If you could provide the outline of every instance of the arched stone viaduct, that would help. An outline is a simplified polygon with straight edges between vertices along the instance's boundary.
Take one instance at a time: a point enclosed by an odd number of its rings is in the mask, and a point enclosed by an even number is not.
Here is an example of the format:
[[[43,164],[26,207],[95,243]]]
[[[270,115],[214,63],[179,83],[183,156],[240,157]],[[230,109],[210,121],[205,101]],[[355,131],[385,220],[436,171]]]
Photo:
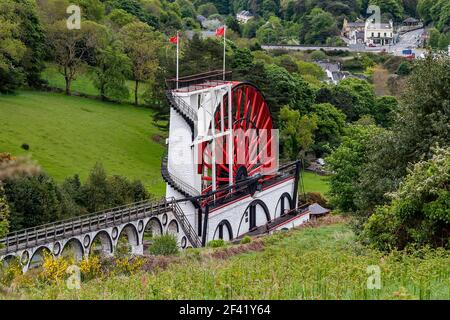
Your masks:
[[[173,199],[164,199],[157,201],[145,201],[125,206],[119,207],[93,214],[17,232],[0,241],[5,246],[0,251],[0,261],[6,263],[11,259],[18,259],[22,266],[24,272],[31,268],[40,265],[46,252],[57,257],[62,256],[69,251],[78,261],[87,256],[94,251],[99,251],[106,255],[112,255],[122,240],[128,246],[132,254],[142,255],[144,250],[144,233],[151,232],[154,236],[166,233],[175,235],[181,248],[194,247],[200,246],[200,241],[186,219],[177,202]]]

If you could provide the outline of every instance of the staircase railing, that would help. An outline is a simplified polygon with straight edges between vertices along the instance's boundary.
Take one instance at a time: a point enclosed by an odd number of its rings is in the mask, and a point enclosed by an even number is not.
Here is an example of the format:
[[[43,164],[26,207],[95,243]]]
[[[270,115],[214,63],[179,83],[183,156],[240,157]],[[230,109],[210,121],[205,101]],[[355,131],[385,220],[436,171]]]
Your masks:
[[[173,95],[172,91],[167,91],[166,95],[169,101],[174,108],[187,118],[186,120],[188,121],[190,125],[193,125],[197,120],[198,119],[196,110],[195,110],[181,98],[177,96]]]
[[[181,225],[181,227],[183,230],[185,234],[191,243],[193,247],[201,247],[202,245],[200,240],[192,226],[189,222],[185,215],[183,211],[177,202],[173,201],[173,212],[177,220]]]
[[[105,210],[98,212],[52,223],[42,225],[22,230],[8,234],[5,238],[0,239],[0,243],[6,247],[1,249],[0,252],[5,251],[19,250],[20,248],[38,245],[40,243],[45,243],[59,239],[77,235],[87,232],[98,230],[105,227],[114,226],[118,223],[122,223],[167,212],[170,208],[170,203],[165,199],[153,200],[146,200]]]
[[[168,183],[173,187],[188,197],[195,197],[200,195],[200,192],[182,180],[172,173],[170,171],[168,167],[168,159],[167,152],[163,157],[162,161],[161,170],[162,175],[164,179]]]

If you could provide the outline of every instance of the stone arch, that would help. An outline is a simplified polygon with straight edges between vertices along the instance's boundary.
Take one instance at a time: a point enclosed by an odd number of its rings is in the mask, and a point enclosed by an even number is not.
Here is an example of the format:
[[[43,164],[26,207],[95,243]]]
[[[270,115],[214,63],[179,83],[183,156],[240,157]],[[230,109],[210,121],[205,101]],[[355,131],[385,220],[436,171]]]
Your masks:
[[[52,254],[51,250],[47,247],[45,246],[41,246],[35,250],[29,261],[29,269],[37,268],[41,266],[42,266],[44,259],[45,254],[47,254],[52,255]]]
[[[286,192],[280,196],[280,198],[277,203],[274,215],[274,218],[279,217],[285,213],[285,212],[290,210],[293,209],[292,202],[292,198],[290,194]]]
[[[9,255],[7,255],[2,259],[1,259],[0,263],[5,267],[9,266],[11,262],[15,260],[19,263],[20,263],[20,258],[12,254]]]
[[[215,231],[213,239],[222,239],[226,241],[229,241],[233,239],[233,234],[232,227],[229,221],[227,220],[222,220],[217,226]]]
[[[130,252],[128,253],[133,252],[133,248],[138,246],[139,244],[139,236],[138,232],[136,228],[133,224],[129,223],[122,228],[119,234],[117,239],[116,248],[120,251],[124,250],[125,246],[127,247],[127,251]],[[126,240],[123,239],[126,237]]]
[[[144,229],[144,232],[150,232],[152,236],[152,237],[157,236],[159,236],[163,234],[163,228],[162,224],[157,217],[152,217],[147,223]]]
[[[112,240],[109,234],[105,231],[99,231],[93,238],[89,246],[89,253],[92,254],[102,253],[107,254],[112,254],[113,252],[113,245]],[[99,243],[101,248],[98,250],[96,246],[97,243]]]
[[[237,236],[249,232],[249,231],[270,221],[271,221],[269,210],[266,204],[262,200],[258,199],[253,201],[248,205],[241,218],[238,229]]]
[[[82,243],[77,239],[73,238],[66,242],[66,243],[62,249],[61,252],[60,256],[63,257],[72,257],[78,262],[82,260],[84,255],[84,251]]]
[[[167,227],[167,234],[176,235],[179,233],[179,227],[178,222],[174,219],[172,220],[171,220]]]

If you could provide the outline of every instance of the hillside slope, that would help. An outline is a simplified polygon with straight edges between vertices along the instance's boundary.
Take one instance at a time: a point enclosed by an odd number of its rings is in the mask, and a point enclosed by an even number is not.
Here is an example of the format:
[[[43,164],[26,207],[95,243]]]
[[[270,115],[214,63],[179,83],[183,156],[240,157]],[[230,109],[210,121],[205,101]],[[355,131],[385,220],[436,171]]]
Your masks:
[[[0,152],[9,152],[15,155],[30,155],[52,176],[60,181],[67,177],[78,173],[83,180],[97,161],[103,163],[109,175],[117,174],[136,179],[141,179],[151,192],[159,196],[164,194],[165,186],[160,175],[161,157],[164,151],[164,139],[160,138],[164,135],[152,122],[152,111],[144,108],[137,108],[130,105],[121,105],[76,97],[68,97],[60,94],[26,91],[22,91],[15,95],[5,96],[0,95]],[[20,147],[25,143],[31,147],[28,152]]]
[[[319,227],[296,230],[267,237],[262,240],[256,240],[246,245],[215,249],[190,249],[177,258],[162,257],[158,263],[151,259],[142,266],[144,270],[130,276],[121,275],[107,276],[83,283],[80,290],[69,290],[63,281],[54,285],[32,286],[27,290],[21,292],[23,298],[40,299],[449,299],[448,283],[450,256],[443,250],[418,252],[415,256],[402,253],[393,253],[386,255],[358,244],[349,228],[343,223]],[[367,267],[372,265],[379,266],[381,271],[381,288],[376,290],[367,288],[368,276]],[[329,223],[334,223],[334,217],[329,217]]]

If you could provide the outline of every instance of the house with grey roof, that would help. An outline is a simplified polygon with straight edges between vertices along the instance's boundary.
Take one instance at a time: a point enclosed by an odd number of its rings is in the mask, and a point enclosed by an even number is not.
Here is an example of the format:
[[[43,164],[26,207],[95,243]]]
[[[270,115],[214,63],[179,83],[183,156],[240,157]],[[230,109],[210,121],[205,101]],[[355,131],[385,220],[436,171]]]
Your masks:
[[[240,12],[236,15],[236,17],[237,21],[244,24],[248,22],[250,20],[254,18],[254,15],[250,12],[248,10],[244,10]]]

